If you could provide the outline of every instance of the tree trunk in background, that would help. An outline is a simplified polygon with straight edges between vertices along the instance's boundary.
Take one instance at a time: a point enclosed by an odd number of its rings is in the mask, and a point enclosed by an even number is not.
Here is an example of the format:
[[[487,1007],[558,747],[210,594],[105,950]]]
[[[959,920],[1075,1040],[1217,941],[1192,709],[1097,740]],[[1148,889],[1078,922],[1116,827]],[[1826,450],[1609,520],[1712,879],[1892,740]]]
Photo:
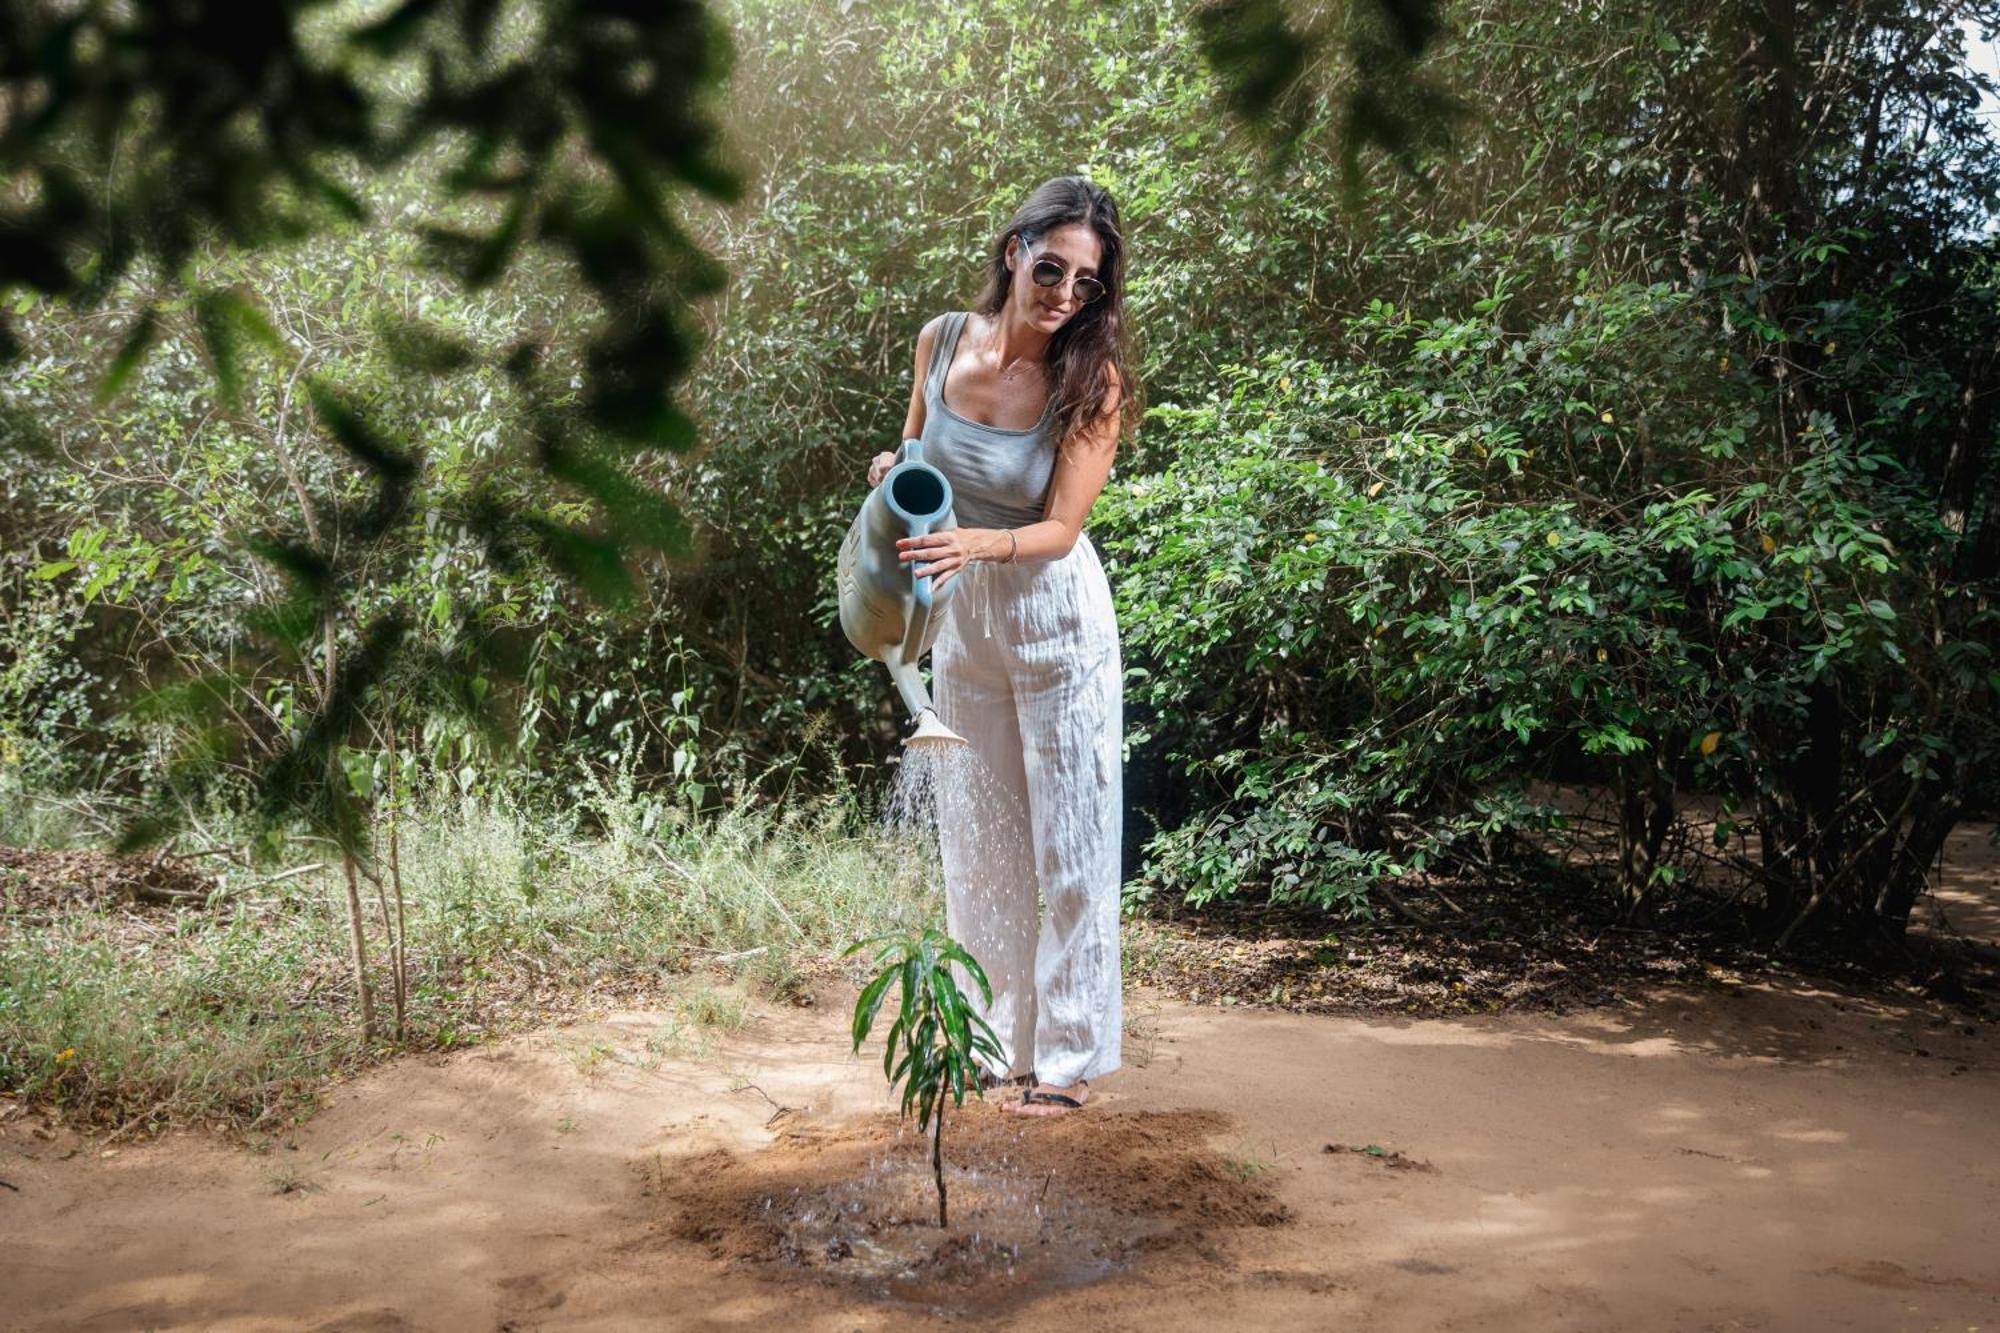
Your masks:
[[[388,759],[390,799],[389,870],[394,902],[394,919],[391,925],[395,1015],[395,1038],[399,1044],[406,1039],[406,1012],[407,990],[405,902],[400,873],[399,839],[401,810],[400,805],[399,759],[395,738],[395,715],[392,711],[388,733]]]
[[[377,1036],[372,991],[368,978],[366,941],[363,926],[363,911],[359,889],[357,867],[352,853],[343,849],[342,858],[345,875],[354,972],[362,1019],[362,1035],[365,1043]]]
[[[1617,769],[1619,808],[1620,894],[1627,920],[1638,916],[1653,885],[1665,840],[1675,821],[1675,787],[1669,772],[1652,756],[1632,756],[1620,762]]]
[[[1899,941],[1905,937],[1915,901],[1929,884],[1930,870],[1937,862],[1945,842],[1964,812],[1960,796],[1954,791],[1939,798],[1917,812],[1911,829],[1901,843],[1875,902],[1874,918],[1877,929],[1888,938]]]

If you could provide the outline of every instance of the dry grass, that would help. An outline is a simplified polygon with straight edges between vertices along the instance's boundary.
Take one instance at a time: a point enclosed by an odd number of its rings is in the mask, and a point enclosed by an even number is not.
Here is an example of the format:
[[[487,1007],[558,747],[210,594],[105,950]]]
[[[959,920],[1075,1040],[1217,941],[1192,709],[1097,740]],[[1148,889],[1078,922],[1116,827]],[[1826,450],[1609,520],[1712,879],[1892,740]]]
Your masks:
[[[745,806],[699,822],[601,786],[587,803],[558,817],[532,815],[501,798],[438,801],[405,822],[400,836],[409,948],[408,1049],[443,1049],[632,1000],[675,1006],[671,1046],[700,1045],[744,1022],[744,1001],[736,991],[688,984],[691,973],[721,973],[765,996],[789,1000],[852,939],[938,915],[935,887],[850,800],[773,811]],[[399,1048],[360,1043],[342,886],[331,867],[269,883],[271,871],[224,863],[217,904],[141,907],[90,894],[0,921],[0,1090],[118,1134],[193,1122],[240,1130],[268,1129],[308,1113],[324,1085]],[[370,898],[378,1014],[387,1011],[386,940]],[[286,851],[297,865],[328,860],[325,848],[303,843]]]

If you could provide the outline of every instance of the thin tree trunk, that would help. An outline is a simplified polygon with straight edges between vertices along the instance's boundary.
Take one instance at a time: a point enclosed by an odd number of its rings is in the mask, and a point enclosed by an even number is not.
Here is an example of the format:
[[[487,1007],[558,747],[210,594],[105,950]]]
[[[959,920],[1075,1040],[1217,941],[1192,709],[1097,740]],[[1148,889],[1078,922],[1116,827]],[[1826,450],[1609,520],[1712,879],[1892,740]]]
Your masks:
[[[1956,791],[1935,801],[1915,817],[1912,828],[1902,844],[1874,906],[1877,929],[1887,938],[1901,942],[1907,932],[1910,913],[1917,898],[1928,885],[1929,875],[1962,812],[1962,802]]]
[[[383,920],[385,930],[389,935],[389,948],[392,967],[392,1002],[394,1014],[394,1032],[396,1040],[400,1042],[403,1034],[403,1009],[401,987],[394,975],[399,951],[394,931],[394,922],[385,886],[380,876],[372,874],[368,876],[376,889],[378,904]]]
[[[395,907],[394,933],[392,937],[396,1039],[400,1043],[406,1039],[405,1017],[407,992],[405,902],[400,875],[399,842],[400,814],[399,764],[396,743],[395,719],[392,712],[388,750],[391,817],[389,831],[390,875]]]
[[[1664,844],[1675,818],[1674,787],[1671,777],[1655,759],[1628,759],[1619,765],[1619,818],[1621,894],[1626,919],[1637,919],[1650,893]]]
[[[352,946],[352,958],[362,1017],[362,1035],[365,1042],[371,1042],[376,1034],[373,998],[367,971],[367,957],[363,915],[355,859],[351,852],[343,848],[342,858],[347,888],[348,911]]]

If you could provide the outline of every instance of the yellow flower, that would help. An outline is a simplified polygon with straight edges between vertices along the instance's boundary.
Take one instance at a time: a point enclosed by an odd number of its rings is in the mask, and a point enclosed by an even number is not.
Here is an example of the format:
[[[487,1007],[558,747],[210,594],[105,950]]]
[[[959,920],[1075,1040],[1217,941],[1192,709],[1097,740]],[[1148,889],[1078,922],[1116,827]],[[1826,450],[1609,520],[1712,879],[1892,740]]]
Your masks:
[[[1700,753],[1705,756],[1712,755],[1718,747],[1721,736],[1720,731],[1712,731],[1705,735],[1700,743]]]
[[[1608,662],[1608,651],[1601,647],[1596,650],[1596,660],[1599,664]]]
[[[59,1066],[65,1064],[75,1058],[76,1053],[74,1047],[67,1047],[56,1055],[56,1062]]]
[[[1281,392],[1289,392],[1292,382],[1290,376],[1282,376],[1279,381],[1278,386]]]
[[[1605,424],[1612,424],[1614,420],[1613,414],[1610,410],[1606,410],[1601,413],[1600,418],[1601,422]]]
[[[1383,481],[1378,480],[1369,487],[1366,493],[1368,497],[1374,497],[1381,491],[1384,485]]]
[[[1545,540],[1547,545],[1553,548],[1561,544],[1562,539],[1561,534],[1557,531],[1552,530],[1546,536]]]

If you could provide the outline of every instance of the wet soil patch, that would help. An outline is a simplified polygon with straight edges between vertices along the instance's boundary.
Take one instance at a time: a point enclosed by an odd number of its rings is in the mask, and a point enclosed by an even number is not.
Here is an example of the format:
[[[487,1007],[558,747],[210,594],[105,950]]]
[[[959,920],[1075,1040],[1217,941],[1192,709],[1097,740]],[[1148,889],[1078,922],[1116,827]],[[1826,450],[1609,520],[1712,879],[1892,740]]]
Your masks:
[[[1083,1113],[1026,1123],[987,1107],[971,1107],[946,1123],[950,1228],[939,1229],[927,1137],[893,1118],[835,1127],[804,1125],[786,1131],[768,1148],[747,1156],[720,1149],[677,1160],[647,1160],[645,1192],[661,1200],[668,1235],[703,1246],[713,1259],[776,1281],[834,1286],[868,1298],[948,1314],[994,1314],[1047,1294],[1137,1269],[1227,1264],[1232,1237],[1247,1230],[1283,1225],[1290,1213],[1257,1174],[1242,1171],[1204,1141],[1227,1128],[1227,1118],[1210,1112]]]

